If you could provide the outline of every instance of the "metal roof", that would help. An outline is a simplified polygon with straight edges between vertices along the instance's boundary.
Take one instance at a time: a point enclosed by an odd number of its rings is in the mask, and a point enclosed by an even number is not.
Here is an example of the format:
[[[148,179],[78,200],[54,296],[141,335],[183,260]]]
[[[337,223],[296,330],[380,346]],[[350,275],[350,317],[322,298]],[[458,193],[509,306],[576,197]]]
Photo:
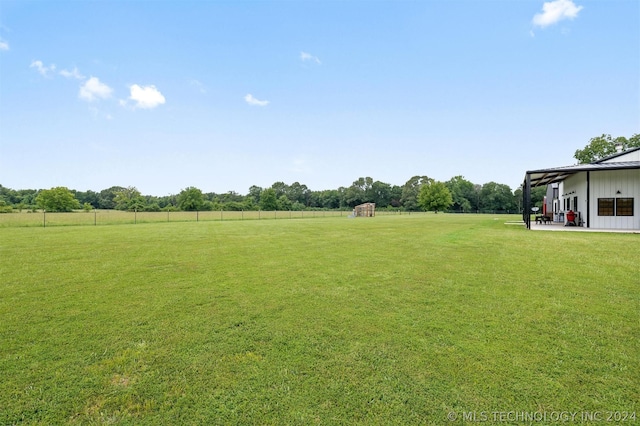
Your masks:
[[[640,169],[640,161],[630,161],[628,162],[622,162],[600,163],[600,162],[561,167],[527,171],[526,174],[530,176],[531,186],[532,187],[543,185],[547,185],[552,183],[559,182],[574,174],[579,172],[590,171],[615,170],[630,169]]]

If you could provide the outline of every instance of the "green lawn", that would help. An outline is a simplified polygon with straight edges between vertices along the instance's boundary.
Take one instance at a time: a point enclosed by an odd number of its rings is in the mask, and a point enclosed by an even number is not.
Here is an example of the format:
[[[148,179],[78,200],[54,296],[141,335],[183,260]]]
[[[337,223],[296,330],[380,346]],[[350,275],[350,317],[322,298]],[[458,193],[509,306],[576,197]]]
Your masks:
[[[133,425],[222,424],[462,424],[470,412],[487,413],[491,424],[495,412],[640,412],[640,235],[626,234],[526,231],[523,227],[503,224],[514,217],[434,214],[384,216],[368,219],[337,217],[278,220],[222,221],[88,226],[0,228],[0,424],[129,424]]]

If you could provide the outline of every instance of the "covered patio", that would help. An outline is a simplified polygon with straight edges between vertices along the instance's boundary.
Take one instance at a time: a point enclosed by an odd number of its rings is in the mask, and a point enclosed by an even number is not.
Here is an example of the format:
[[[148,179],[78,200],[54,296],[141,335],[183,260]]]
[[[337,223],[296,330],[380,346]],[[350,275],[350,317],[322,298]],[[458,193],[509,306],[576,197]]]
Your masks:
[[[606,197],[620,197],[621,192],[633,194],[635,178],[628,176],[637,176],[637,170],[640,169],[640,161],[617,161],[605,162],[610,159],[605,159],[594,163],[527,171],[525,175],[523,186],[523,221],[528,229],[569,230],[583,231],[590,229],[595,225],[594,231],[602,232],[609,231],[609,228],[604,228],[595,223],[593,219],[599,219],[596,202],[598,198],[603,197],[602,188],[615,187],[612,194],[607,194]],[[584,221],[581,226],[565,227],[563,222],[552,222],[536,223],[534,213],[532,209],[531,190],[536,187],[549,185],[556,183],[565,186],[560,196],[565,200],[574,200],[570,204],[574,212]],[[567,207],[560,210],[559,214],[563,216],[570,209],[567,202]],[[623,226],[613,226],[611,232],[618,228],[624,232]],[[636,148],[626,153],[617,154],[619,156],[636,151],[640,148]],[[637,226],[633,227],[634,234],[638,232]],[[627,173],[623,177],[615,178],[623,173]],[[606,185],[602,183],[605,179],[610,183]],[[622,188],[624,184],[625,189],[621,190],[616,188]],[[612,175],[613,171],[619,175]],[[632,182],[627,185],[623,182]]]

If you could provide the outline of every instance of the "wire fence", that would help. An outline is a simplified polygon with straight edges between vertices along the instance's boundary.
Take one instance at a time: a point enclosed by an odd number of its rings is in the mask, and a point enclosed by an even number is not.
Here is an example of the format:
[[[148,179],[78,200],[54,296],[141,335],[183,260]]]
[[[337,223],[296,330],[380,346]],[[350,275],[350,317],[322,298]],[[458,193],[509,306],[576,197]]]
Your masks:
[[[329,217],[346,217],[352,214],[352,210],[294,211],[195,211],[149,212],[132,212],[112,210],[92,210],[92,211],[57,213],[38,211],[0,214],[0,227],[39,227],[62,226],[90,226],[151,223],[176,222],[225,221],[299,219]],[[406,212],[390,211],[377,211],[376,215],[407,214]]]

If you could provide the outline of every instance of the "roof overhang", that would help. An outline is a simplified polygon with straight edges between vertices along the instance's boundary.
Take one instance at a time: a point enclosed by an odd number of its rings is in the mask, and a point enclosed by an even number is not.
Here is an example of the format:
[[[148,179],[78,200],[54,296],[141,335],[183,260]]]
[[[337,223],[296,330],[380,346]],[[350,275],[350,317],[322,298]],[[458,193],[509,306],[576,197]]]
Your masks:
[[[640,161],[631,161],[629,162],[601,163],[582,164],[570,166],[527,171],[526,174],[530,179],[530,183],[531,187],[535,187],[563,181],[568,177],[577,173],[582,172],[610,170],[640,169]]]

